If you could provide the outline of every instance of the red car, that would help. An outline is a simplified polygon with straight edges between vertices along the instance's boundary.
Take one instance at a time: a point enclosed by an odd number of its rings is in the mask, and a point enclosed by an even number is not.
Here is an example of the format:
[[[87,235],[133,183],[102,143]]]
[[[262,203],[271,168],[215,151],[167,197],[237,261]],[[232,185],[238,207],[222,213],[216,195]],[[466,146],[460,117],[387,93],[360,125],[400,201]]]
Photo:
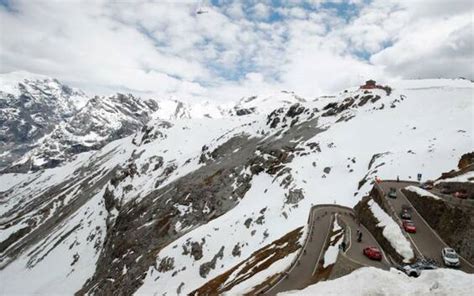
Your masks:
[[[454,192],[453,195],[454,197],[463,199],[467,199],[468,197],[468,195],[466,191],[456,191],[458,192]]]
[[[403,227],[406,232],[412,233],[416,233],[416,227],[412,221],[404,220],[403,223]]]
[[[363,254],[369,258],[369,259],[381,261],[382,259],[382,255],[381,251],[377,247],[371,246],[370,246],[363,249]]]

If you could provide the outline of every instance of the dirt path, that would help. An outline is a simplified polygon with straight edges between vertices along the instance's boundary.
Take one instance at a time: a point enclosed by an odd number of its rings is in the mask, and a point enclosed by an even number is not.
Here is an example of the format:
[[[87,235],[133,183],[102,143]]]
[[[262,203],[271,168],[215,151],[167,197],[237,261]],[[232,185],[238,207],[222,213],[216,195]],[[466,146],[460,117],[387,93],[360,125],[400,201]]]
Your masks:
[[[408,205],[413,208],[412,215],[412,219],[418,231],[414,234],[408,234],[412,244],[425,258],[430,258],[436,260],[440,266],[443,266],[441,254],[441,249],[447,246],[439,236],[427,223],[416,210],[401,190],[407,186],[412,185],[414,183],[400,182],[395,182],[387,181],[379,184],[380,187],[386,194],[392,186],[397,189],[397,198],[393,199],[391,198],[387,198],[388,202],[392,205],[397,215],[401,212],[402,205]],[[465,259],[461,258],[461,270],[470,273],[474,273],[474,267],[469,263]],[[384,198],[386,198],[385,194]]]

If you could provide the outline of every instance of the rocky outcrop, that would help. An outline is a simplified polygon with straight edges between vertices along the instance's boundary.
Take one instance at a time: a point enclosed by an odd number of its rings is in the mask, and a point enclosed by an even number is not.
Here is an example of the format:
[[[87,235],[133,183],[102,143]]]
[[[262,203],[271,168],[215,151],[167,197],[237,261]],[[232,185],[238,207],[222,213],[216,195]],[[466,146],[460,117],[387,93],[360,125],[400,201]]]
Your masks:
[[[302,189],[293,189],[295,190],[290,190],[288,194],[285,196],[287,197],[286,202],[288,204],[296,204],[303,199],[304,199],[304,193],[303,195]]]
[[[221,247],[221,248],[218,253],[214,256],[212,260],[201,265],[199,271],[201,277],[206,278],[208,274],[211,270],[215,268],[216,263],[218,259],[222,259],[223,257],[224,247]]]

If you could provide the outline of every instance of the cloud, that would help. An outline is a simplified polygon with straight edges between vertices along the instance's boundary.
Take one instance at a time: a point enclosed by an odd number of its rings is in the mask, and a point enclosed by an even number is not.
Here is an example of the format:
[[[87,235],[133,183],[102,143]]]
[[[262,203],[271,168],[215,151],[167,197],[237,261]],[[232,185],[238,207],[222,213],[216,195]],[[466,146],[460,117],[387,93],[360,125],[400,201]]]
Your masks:
[[[270,8],[266,5],[263,3],[259,2],[255,6],[254,5],[252,10],[255,17],[262,20],[262,19],[266,19],[269,17],[270,13]]]
[[[92,93],[131,92],[139,95],[161,97],[177,96],[187,99],[235,100],[240,97],[264,91],[287,89],[309,96],[315,96],[357,84],[369,77],[383,79],[391,77],[412,78],[462,76],[473,79],[472,5],[470,1],[458,0],[449,1],[435,0],[430,2],[414,0],[333,1],[325,0],[286,0],[276,7],[272,1],[165,1],[143,0],[134,2],[105,0],[91,1],[33,1],[19,0],[0,7],[0,73],[23,70],[52,76]],[[199,6],[208,12],[204,14],[195,14]]]
[[[385,22],[387,36],[386,40],[390,40],[392,44],[373,54],[370,59],[371,63],[383,66],[389,75],[398,76],[406,78],[455,78],[459,77],[474,78],[473,64],[474,60],[473,35],[473,21],[474,5],[469,1],[461,1],[435,1],[431,6],[421,1],[404,1],[398,4],[397,19],[404,20],[396,24]]]
[[[245,14],[241,3],[239,2],[232,2],[229,6],[225,8],[225,11],[231,18],[236,19],[240,19],[245,17]]]
[[[474,58],[473,36],[472,25],[467,20],[456,19],[434,24],[428,23],[421,25],[418,29],[411,32],[407,32],[396,44],[372,56],[371,61],[376,64],[383,65],[388,72],[394,75],[402,75],[409,78],[436,78],[445,77],[452,78],[463,77],[474,78],[474,72],[473,64]]]

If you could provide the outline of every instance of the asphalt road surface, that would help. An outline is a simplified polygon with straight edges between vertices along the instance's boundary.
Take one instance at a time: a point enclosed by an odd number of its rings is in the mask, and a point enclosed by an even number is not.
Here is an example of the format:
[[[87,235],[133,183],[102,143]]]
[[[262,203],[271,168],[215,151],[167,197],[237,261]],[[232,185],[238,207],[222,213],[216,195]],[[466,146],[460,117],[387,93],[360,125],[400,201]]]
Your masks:
[[[426,258],[430,258],[435,260],[443,267],[443,263],[441,255],[441,251],[444,247],[448,247],[438,235],[427,223],[416,210],[401,190],[407,186],[412,185],[414,183],[400,182],[394,182],[388,181],[386,182],[381,182],[379,185],[386,194],[392,186],[397,189],[397,196],[395,199],[384,196],[393,207],[398,216],[402,209],[402,205],[409,205],[412,209],[412,220],[417,228],[417,232],[413,234],[408,234],[413,247]],[[463,258],[461,258],[461,265],[460,269],[469,273],[474,273],[474,266],[472,265]]]
[[[378,247],[381,251],[382,249],[376,240],[371,234],[363,225],[359,225],[353,217],[349,216],[339,215],[339,218],[349,227],[350,231],[350,243],[345,252],[348,258],[353,261],[361,265],[368,266],[372,266],[383,269],[389,270],[390,264],[384,252],[382,250],[383,256],[382,261],[375,261],[368,258],[363,254],[363,250],[365,247],[372,246]],[[362,242],[357,242],[357,228],[362,232]]]
[[[324,256],[324,248],[329,237],[332,227],[332,222],[335,218],[336,212],[341,221],[350,228],[351,238],[350,243],[346,249],[346,257],[360,265],[367,266],[372,266],[389,270],[390,265],[384,253],[383,261],[375,261],[371,260],[364,255],[362,251],[365,246],[375,246],[381,249],[380,245],[365,227],[358,225],[354,218],[354,213],[352,209],[343,207],[329,206],[320,206],[312,209],[311,213],[312,217],[313,229],[306,247],[302,250],[303,254],[299,263],[289,272],[287,277],[283,278],[270,289],[265,292],[266,295],[275,295],[280,292],[286,291],[303,289],[314,282],[314,274],[319,262]],[[358,228],[363,232],[362,242],[358,243],[356,237]]]

